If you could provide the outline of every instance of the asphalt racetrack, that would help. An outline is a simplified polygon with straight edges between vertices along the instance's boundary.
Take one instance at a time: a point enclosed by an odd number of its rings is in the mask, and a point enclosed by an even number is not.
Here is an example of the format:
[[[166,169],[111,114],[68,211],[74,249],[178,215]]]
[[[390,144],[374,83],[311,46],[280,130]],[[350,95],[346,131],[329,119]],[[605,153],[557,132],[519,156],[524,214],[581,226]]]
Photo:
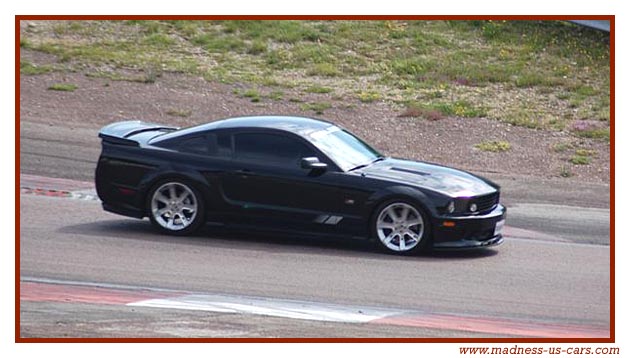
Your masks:
[[[482,251],[443,253],[412,257],[401,257],[379,253],[370,243],[280,236],[256,232],[237,232],[208,226],[195,237],[178,238],[160,235],[152,229],[147,219],[137,220],[103,212],[90,184],[100,145],[92,127],[54,128],[38,123],[22,122],[20,130],[20,188],[20,336],[25,337],[213,337],[217,338],[276,337],[610,337],[610,285],[609,190],[607,185],[577,184],[569,186],[558,180],[488,175],[501,184],[508,213],[505,244],[497,248]]]

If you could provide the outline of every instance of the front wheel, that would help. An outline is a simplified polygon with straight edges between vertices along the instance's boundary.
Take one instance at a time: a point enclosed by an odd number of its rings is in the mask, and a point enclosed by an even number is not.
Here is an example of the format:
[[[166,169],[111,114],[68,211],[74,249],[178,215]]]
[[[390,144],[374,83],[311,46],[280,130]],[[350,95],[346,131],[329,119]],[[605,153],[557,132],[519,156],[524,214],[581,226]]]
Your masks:
[[[408,202],[400,200],[387,202],[383,204],[377,209],[373,224],[375,235],[382,247],[391,253],[406,254],[410,254],[423,251],[428,247],[430,239],[428,221],[420,209]]]
[[[151,223],[161,231],[169,234],[180,235],[186,235],[191,233],[198,229],[204,220],[204,204],[200,194],[193,186],[178,180],[170,180],[159,182],[149,194],[148,203],[149,215]]]

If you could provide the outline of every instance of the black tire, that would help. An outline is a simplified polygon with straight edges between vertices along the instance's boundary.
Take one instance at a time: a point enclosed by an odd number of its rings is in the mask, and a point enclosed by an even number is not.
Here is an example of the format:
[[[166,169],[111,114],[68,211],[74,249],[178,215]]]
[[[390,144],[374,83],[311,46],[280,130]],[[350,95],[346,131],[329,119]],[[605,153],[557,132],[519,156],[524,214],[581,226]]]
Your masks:
[[[163,233],[178,236],[183,236],[191,234],[198,230],[205,223],[205,205],[203,197],[197,189],[188,181],[177,178],[161,180],[153,186],[148,195],[146,201],[147,213],[153,226]]]
[[[432,245],[430,221],[423,208],[412,201],[405,199],[393,199],[381,203],[374,212],[370,225],[372,235],[381,249],[390,254],[411,255],[429,251]],[[400,216],[395,218],[391,216]]]

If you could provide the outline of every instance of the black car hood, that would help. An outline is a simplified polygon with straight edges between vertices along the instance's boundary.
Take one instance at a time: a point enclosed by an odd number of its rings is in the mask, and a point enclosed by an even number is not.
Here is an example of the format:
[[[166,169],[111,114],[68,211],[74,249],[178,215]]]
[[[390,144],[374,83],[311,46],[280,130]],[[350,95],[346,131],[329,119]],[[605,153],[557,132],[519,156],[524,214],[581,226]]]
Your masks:
[[[488,180],[463,171],[434,164],[389,158],[387,158],[359,170],[367,177],[383,179],[429,189],[435,191],[454,197],[469,197],[492,193],[496,191],[500,187]]]

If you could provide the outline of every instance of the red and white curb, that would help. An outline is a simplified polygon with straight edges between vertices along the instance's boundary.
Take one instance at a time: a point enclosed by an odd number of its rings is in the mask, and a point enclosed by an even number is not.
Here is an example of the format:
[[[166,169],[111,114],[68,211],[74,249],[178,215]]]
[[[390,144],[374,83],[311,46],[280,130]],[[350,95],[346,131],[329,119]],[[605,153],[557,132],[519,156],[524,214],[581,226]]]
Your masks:
[[[20,301],[107,304],[175,310],[188,310],[235,314],[246,314],[305,320],[362,324],[373,324],[403,326],[431,329],[463,331],[481,333],[492,335],[507,335],[550,338],[608,338],[610,333],[607,327],[596,327],[535,321],[524,321],[507,318],[448,314],[438,314],[400,309],[355,306],[306,301],[231,295],[206,294],[128,286],[53,280],[32,278],[23,278],[20,284]]]
[[[99,201],[98,197],[95,193],[87,192],[75,192],[67,191],[52,189],[32,188],[26,187],[20,187],[20,193],[25,194],[30,194],[46,196],[51,197],[56,197],[76,199],[83,200],[95,201]]]
[[[79,181],[67,179],[45,177],[34,175],[24,174],[20,173],[20,193],[25,194],[42,195],[42,196],[66,198],[94,201],[99,200],[94,188],[94,184],[90,182]]]

